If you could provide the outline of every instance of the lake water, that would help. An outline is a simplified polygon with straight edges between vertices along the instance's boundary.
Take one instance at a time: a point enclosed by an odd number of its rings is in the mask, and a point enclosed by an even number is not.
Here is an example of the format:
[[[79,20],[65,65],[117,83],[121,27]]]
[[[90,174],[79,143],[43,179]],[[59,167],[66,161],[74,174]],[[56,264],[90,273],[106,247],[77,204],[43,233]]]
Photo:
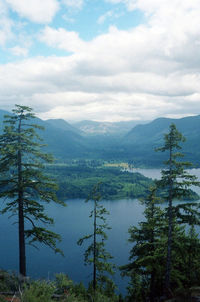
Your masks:
[[[66,273],[70,278],[76,282],[82,281],[86,284],[91,280],[92,266],[84,266],[84,251],[88,244],[81,246],[76,245],[77,240],[85,235],[90,234],[92,230],[92,222],[89,216],[92,206],[92,202],[85,203],[84,200],[78,199],[76,200],[68,200],[66,208],[56,205],[52,205],[48,206],[48,215],[55,218],[55,226],[52,230],[62,235],[62,241],[58,246],[64,251],[65,257],[56,254],[48,248],[41,245],[39,251],[31,247],[27,246],[27,274],[34,278],[53,278],[54,274],[60,272]],[[127,264],[131,245],[128,241],[128,228],[133,225],[137,225],[143,218],[144,207],[136,200],[101,201],[110,213],[107,218],[107,220],[112,229],[106,232],[108,233],[107,249],[114,257],[113,261],[117,265]],[[0,220],[0,236],[1,240],[0,259],[0,267],[7,270],[18,271],[18,238],[17,227],[14,218],[3,215]],[[160,171],[156,169],[147,169],[137,170],[137,171],[151,178],[159,178]],[[124,293],[127,285],[127,279],[121,279],[118,271],[113,280],[118,284],[120,291]],[[194,169],[190,172],[200,177],[200,169]]]
[[[92,230],[92,220],[88,217],[92,208],[92,202],[85,203],[84,200],[78,199],[67,201],[67,207],[64,208],[60,206],[54,205],[48,207],[48,215],[55,218],[55,226],[53,230],[62,236],[62,241],[59,247],[64,251],[65,257],[56,254],[48,248],[40,246],[40,250],[37,250],[32,247],[27,246],[27,274],[34,278],[53,278],[54,273],[63,272],[68,274],[71,279],[77,282],[83,281],[86,285],[91,279],[92,266],[84,266],[84,258],[83,254],[87,244],[80,247],[76,244],[77,240],[85,235],[90,234]],[[116,201],[101,201],[110,213],[107,220],[112,229],[107,232],[108,238],[107,245],[107,249],[114,257],[113,261],[117,265],[128,264],[129,251],[131,246],[128,243],[128,229],[131,225],[135,225],[142,220],[143,206],[136,200],[120,200]],[[0,221],[0,236],[1,240],[0,259],[0,267],[4,269],[18,271],[18,237],[16,224],[12,224],[16,220],[13,218],[8,219],[4,214]],[[123,292],[127,284],[127,280],[122,280],[118,272],[114,279]]]

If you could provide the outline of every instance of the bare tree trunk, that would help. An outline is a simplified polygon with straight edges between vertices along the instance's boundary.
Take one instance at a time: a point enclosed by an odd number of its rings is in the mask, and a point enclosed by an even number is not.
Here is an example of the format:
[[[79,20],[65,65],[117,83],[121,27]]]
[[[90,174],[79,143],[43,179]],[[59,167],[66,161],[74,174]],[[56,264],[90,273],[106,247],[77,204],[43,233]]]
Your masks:
[[[166,272],[165,281],[165,286],[168,293],[170,292],[170,286],[171,268],[171,256],[172,238],[172,225],[173,221],[172,216],[172,204],[171,200],[169,204],[168,215],[169,215],[168,222],[169,223],[168,228],[168,237],[167,254]]]
[[[151,273],[150,288],[150,302],[154,302],[155,300],[155,271],[154,269]]]
[[[19,227],[19,266],[20,266],[19,270],[21,275],[26,276],[26,261],[25,246],[25,242],[24,225],[24,221],[23,204],[23,196],[22,192],[19,192],[18,199],[18,209]]]
[[[96,202],[95,200],[94,213],[94,235],[93,240],[94,246],[93,255],[94,259],[93,266],[93,288],[95,292],[96,290],[96,255],[97,257],[96,252],[97,252],[96,249]]]
[[[22,178],[22,156],[20,148],[18,151],[18,213],[19,233],[19,269],[20,273],[22,276],[26,276],[26,262],[25,243],[24,222],[24,212],[23,197]],[[18,140],[19,146],[19,149],[21,144],[21,139],[20,135],[21,131],[21,118],[19,121],[18,132],[19,136]]]
[[[170,288],[171,267],[171,258],[172,240],[172,236],[173,220],[172,197],[173,183],[172,176],[172,148],[170,148],[170,162],[169,185],[169,192],[168,211],[168,235],[167,254],[166,270],[165,281],[165,289],[167,296],[168,296],[171,291]]]
[[[154,296],[155,298],[155,269],[153,269],[151,273],[150,284],[150,302],[154,302],[155,301]],[[155,247],[154,245],[155,240],[154,231],[152,228],[151,232],[151,236],[150,240],[151,246],[151,256],[153,256],[155,251]],[[154,217],[155,210],[155,206],[153,202],[151,205],[151,217]]]

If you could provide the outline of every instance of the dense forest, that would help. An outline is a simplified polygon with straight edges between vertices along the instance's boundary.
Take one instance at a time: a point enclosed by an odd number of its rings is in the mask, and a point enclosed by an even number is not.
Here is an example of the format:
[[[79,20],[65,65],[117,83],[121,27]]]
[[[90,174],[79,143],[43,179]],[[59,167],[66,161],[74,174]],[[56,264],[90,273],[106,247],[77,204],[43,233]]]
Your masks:
[[[58,197],[63,199],[74,198],[86,198],[88,197],[92,187],[96,184],[100,182],[102,183],[101,190],[102,199],[137,198],[144,197],[147,193],[149,187],[153,181],[144,176],[139,173],[130,173],[126,170],[124,171],[119,167],[106,166],[101,164],[98,166],[94,165],[95,161],[89,162],[84,161],[80,161],[75,163],[72,165],[67,165],[63,164],[57,165],[49,165],[46,167],[47,173],[52,176],[53,175],[59,185],[59,188],[57,192]]]
[[[53,301],[78,302],[120,302],[190,301],[200,293],[200,240],[197,232],[200,221],[198,196],[191,191],[191,186],[200,186],[198,179],[187,171],[192,165],[183,159],[184,155],[182,151],[185,142],[185,138],[172,122],[155,152],[155,158],[160,152],[165,159],[161,173],[161,180],[153,181],[137,173],[128,172],[131,163],[126,167],[111,165],[104,161],[76,159],[67,164],[63,162],[54,164],[52,155],[42,152],[43,145],[38,134],[43,127],[34,122],[36,118],[31,108],[17,104],[11,115],[5,115],[4,125],[0,139],[1,154],[0,159],[0,197],[7,201],[1,209],[1,214],[7,213],[17,216],[18,221],[17,226],[19,234],[19,275],[0,270],[0,301],[49,302]],[[93,202],[93,208],[89,216],[93,226],[91,232],[78,240],[77,244],[88,243],[84,252],[85,264],[90,266],[92,274],[87,289],[81,284],[76,284],[64,274],[57,274],[54,280],[31,280],[27,277],[26,268],[26,245],[44,244],[57,253],[63,254],[63,251],[57,248],[57,243],[61,240],[60,235],[52,231],[50,227],[54,222],[53,217],[49,217],[45,210],[45,204],[53,202],[61,206],[65,206],[64,199],[79,197],[84,198]],[[106,248],[107,232],[112,226],[108,225],[107,220],[109,213],[101,203],[101,199],[115,199],[118,198],[140,198],[145,207],[144,214],[144,220],[140,222],[138,226],[130,226],[128,231],[131,246],[129,262],[120,267],[114,266],[114,260]],[[116,294],[116,288],[113,280],[113,276],[118,268],[123,276],[127,276],[129,280],[126,297]],[[161,207],[164,202],[166,206]]]
[[[69,164],[55,164],[47,165],[46,168],[48,175],[55,178],[58,185],[58,189],[56,193],[58,197],[63,200],[81,198],[86,198],[90,195],[91,190],[97,183],[101,183],[101,198],[107,200],[113,200],[126,198],[127,199],[143,198],[148,195],[149,187],[153,185],[154,181],[137,172],[132,172],[131,165],[124,163],[111,164],[93,160],[91,161],[79,160]],[[199,198],[198,194],[191,190],[189,190],[189,195],[180,197],[183,200],[198,200]],[[158,195],[164,195],[164,190],[159,190]]]

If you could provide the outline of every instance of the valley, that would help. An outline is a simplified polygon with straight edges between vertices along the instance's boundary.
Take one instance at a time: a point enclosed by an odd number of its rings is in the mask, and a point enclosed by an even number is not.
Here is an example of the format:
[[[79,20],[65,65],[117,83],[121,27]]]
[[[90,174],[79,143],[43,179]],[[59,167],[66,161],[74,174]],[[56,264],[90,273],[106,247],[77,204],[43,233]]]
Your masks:
[[[156,167],[161,167],[164,157],[162,153],[156,153],[155,148],[161,146],[164,134],[168,132],[169,126],[172,122],[176,125],[178,130],[185,136],[186,140],[184,144],[183,152],[185,156],[185,159],[193,163],[195,168],[200,166],[200,115],[196,115],[177,119],[163,118],[159,118],[150,122],[146,121],[135,121],[112,123],[103,123],[91,121],[84,121],[77,123],[70,123],[61,119],[42,120],[38,118],[34,121],[39,125],[45,128],[45,131],[40,131],[40,134],[45,143],[44,151],[53,154],[57,163],[67,163],[73,160],[83,159],[88,160],[99,160],[111,162],[113,161],[118,162],[124,161],[134,165],[136,167],[145,167],[149,168]],[[4,114],[10,114],[0,109],[0,131],[2,131]]]

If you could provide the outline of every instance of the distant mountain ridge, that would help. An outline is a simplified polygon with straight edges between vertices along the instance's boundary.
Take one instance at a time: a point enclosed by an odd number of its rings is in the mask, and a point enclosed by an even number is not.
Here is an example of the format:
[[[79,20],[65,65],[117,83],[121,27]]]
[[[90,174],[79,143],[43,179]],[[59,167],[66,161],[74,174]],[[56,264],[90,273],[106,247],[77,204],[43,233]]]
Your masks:
[[[39,136],[43,139],[45,144],[48,146],[44,148],[44,151],[48,152],[53,154],[55,158],[60,161],[64,161],[68,159],[83,157],[87,156],[88,152],[88,149],[84,141],[84,138],[78,133],[79,131],[69,124],[63,120],[49,121],[42,120],[36,117],[32,122],[44,127],[45,131],[39,130]],[[11,115],[11,113],[6,111],[0,110],[0,129],[2,133],[4,115],[6,114]]]
[[[149,121],[137,121],[133,120],[129,121],[111,122],[101,122],[86,120],[78,122],[72,124],[75,127],[87,135],[123,135],[127,133],[135,126],[139,124],[144,124],[148,122]]]
[[[130,155],[132,148],[135,150],[132,152],[132,156],[140,160],[143,156],[145,165],[148,165],[148,162],[156,164],[156,158],[158,162],[163,157],[160,153],[155,153],[155,148],[162,146],[163,142],[164,134],[168,133],[170,124],[174,123],[179,131],[186,137],[186,141],[183,145],[183,152],[185,153],[187,160],[193,161],[194,163],[199,165],[200,161],[200,115],[195,116],[191,116],[178,119],[164,118],[159,118],[147,124],[143,125],[139,125],[133,128],[123,139],[122,143],[125,148],[125,153]]]
[[[75,127],[74,127],[69,123],[66,121],[62,119],[48,119],[44,121],[50,124],[56,128],[67,131],[71,131],[77,134],[80,134],[81,136],[82,132],[80,130]]]
[[[200,167],[200,115],[195,116],[191,116],[178,119],[164,118],[158,118],[151,122],[145,124],[135,125],[135,121],[112,123],[104,123],[89,121],[80,122],[78,126],[76,122],[72,125],[64,120],[58,119],[42,120],[37,118],[33,121],[45,127],[45,131],[40,131],[40,136],[44,139],[44,143],[48,145],[45,150],[53,154],[58,161],[64,162],[71,159],[85,158],[92,159],[117,160],[130,161],[137,166],[155,167],[160,166],[164,159],[164,154],[155,152],[155,148],[162,146],[164,135],[169,132],[169,127],[171,123],[175,123],[179,131],[186,137],[186,141],[183,145],[183,151],[186,155],[185,159],[191,161]],[[2,133],[3,121],[4,114],[12,114],[4,110],[0,110],[0,130]],[[84,134],[80,128],[84,126],[89,132]]]
[[[196,115],[198,116],[193,116],[181,118],[180,119],[162,118],[155,119],[155,120],[147,124],[143,125],[138,125],[131,130],[126,136],[127,139],[132,143],[146,144],[150,142],[157,143],[155,142],[160,143],[163,139],[163,135],[169,131],[169,128],[170,124],[174,123],[180,132],[190,140],[191,136],[198,135],[200,127],[200,115]]]

